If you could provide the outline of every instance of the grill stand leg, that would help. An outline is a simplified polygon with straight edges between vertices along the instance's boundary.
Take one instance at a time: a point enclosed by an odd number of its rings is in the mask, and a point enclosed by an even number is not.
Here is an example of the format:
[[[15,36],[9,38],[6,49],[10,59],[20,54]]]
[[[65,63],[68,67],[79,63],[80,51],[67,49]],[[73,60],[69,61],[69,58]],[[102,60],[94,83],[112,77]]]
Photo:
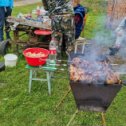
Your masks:
[[[101,113],[102,121],[102,126],[106,126],[105,114],[103,112]]]
[[[70,92],[71,90],[70,86],[69,89],[66,93],[61,100],[56,106],[55,110],[53,111],[56,111],[58,107],[62,104],[66,97]]]
[[[79,112],[78,109],[77,109],[74,114],[73,114],[71,118],[66,126],[70,126],[70,125],[74,119],[77,113]],[[101,113],[102,121],[102,126],[106,126],[105,114],[103,112]]]
[[[79,112],[78,109],[77,109],[74,114],[73,114],[71,118],[66,126],[70,126],[70,125],[74,119],[77,113]]]

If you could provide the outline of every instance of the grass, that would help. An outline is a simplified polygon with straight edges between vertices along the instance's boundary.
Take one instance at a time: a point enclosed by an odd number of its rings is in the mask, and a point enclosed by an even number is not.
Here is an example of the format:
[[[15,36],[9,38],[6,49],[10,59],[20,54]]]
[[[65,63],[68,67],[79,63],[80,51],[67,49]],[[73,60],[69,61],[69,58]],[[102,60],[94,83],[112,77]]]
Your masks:
[[[69,94],[64,101],[57,111],[54,110],[56,106],[67,91],[69,87],[69,82],[67,72],[67,68],[63,71],[58,71],[54,74],[57,78],[52,80],[52,95],[50,96],[48,95],[46,82],[33,82],[32,91],[29,95],[28,90],[28,80],[29,72],[25,67],[26,63],[23,57],[20,56],[18,62],[17,66],[13,68],[6,68],[6,70],[0,73],[0,126],[66,126],[69,120],[76,109],[76,105],[72,93]],[[126,89],[124,86],[107,111],[106,116],[107,126],[126,126]],[[101,18],[104,15],[98,10],[93,11],[94,4],[90,4],[92,5],[88,15],[87,23],[86,24],[84,33],[81,34],[88,38],[94,38],[96,31],[101,31],[104,27],[101,22]],[[86,112],[79,112],[70,126],[92,126],[101,125],[101,118],[100,113]],[[15,7],[13,11],[13,15],[17,15],[20,12],[25,13],[31,10],[36,7],[36,4],[27,6],[19,7]],[[86,5],[90,7],[90,5],[87,1]],[[44,72],[41,72],[42,76],[44,76]],[[3,60],[3,57],[0,57],[0,60]]]

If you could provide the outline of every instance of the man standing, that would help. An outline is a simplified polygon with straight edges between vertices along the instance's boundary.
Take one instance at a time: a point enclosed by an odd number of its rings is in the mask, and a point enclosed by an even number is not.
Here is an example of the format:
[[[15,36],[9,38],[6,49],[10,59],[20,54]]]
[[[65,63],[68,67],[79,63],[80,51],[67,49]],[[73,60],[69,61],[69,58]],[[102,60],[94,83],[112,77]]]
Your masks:
[[[60,55],[61,53],[62,44],[64,45],[63,50],[65,50],[65,51],[72,45],[75,40],[75,38],[73,37],[75,33],[74,32],[74,18],[73,14],[74,14],[73,10],[72,1],[70,0],[69,1],[65,0],[42,0],[44,7],[48,12],[50,19],[51,17],[51,22],[52,32],[53,30],[52,34],[52,38],[55,38],[56,45],[55,43],[57,50],[57,55]]]
[[[126,17],[124,17],[120,24],[118,26],[115,31],[116,33],[116,40],[114,46],[115,47],[110,48],[110,55],[115,55],[120,49],[121,48],[126,46]]]
[[[11,15],[13,4],[13,0],[0,0],[0,44],[4,39],[4,25],[5,25],[6,39],[10,39],[10,35],[8,29],[9,26],[7,21],[6,20],[7,17]]]

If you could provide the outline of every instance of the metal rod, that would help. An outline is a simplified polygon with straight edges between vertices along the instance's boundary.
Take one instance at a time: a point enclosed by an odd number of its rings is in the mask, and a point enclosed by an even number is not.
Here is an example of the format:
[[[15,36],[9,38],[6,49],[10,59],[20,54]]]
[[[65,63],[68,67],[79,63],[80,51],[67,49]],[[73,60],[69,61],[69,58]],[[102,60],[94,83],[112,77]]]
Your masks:
[[[56,106],[55,110],[53,111],[56,111],[58,107],[62,104],[68,94],[69,94],[71,90],[70,86],[68,90],[69,91],[67,91],[61,100]]]
[[[113,66],[118,66],[120,64],[109,64]]]
[[[82,54],[84,54],[85,46],[83,43],[82,50]]]
[[[102,112],[101,114],[102,120],[102,126],[106,126],[106,124],[105,113]]]
[[[74,114],[73,114],[71,118],[66,126],[70,126],[71,123],[74,119],[77,113],[79,112],[78,109],[77,109]]]

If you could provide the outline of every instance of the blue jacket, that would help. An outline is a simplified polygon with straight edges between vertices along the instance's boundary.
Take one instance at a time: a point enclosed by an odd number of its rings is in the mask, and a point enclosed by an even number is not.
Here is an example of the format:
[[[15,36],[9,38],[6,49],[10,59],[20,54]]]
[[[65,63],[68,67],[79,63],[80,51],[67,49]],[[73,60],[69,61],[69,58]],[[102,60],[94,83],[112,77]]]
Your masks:
[[[13,5],[13,0],[0,0],[0,7],[11,7],[12,9]]]
[[[75,21],[75,38],[78,38],[80,35],[83,28],[83,24],[84,26],[83,21],[85,16],[86,10],[87,9],[83,6],[79,4],[75,7],[74,7]]]

